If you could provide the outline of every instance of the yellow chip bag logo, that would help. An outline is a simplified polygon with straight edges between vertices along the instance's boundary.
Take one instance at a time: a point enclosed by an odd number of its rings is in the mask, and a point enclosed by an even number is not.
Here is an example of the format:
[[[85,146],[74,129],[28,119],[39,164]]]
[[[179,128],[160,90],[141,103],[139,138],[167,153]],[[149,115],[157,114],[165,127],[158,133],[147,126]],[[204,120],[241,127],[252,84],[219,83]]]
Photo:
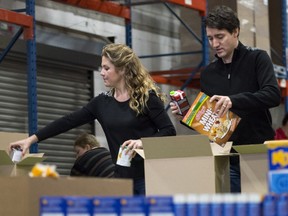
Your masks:
[[[287,168],[288,166],[288,152],[283,150],[284,149],[280,149],[277,151],[272,151],[271,158],[271,165],[273,168],[274,169]]]

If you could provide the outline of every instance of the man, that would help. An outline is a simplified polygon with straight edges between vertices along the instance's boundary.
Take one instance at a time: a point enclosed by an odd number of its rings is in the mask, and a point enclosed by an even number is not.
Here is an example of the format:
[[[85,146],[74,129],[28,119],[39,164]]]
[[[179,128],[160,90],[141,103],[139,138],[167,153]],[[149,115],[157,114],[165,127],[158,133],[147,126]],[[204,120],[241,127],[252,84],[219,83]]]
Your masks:
[[[281,97],[278,85],[271,60],[265,51],[245,46],[239,41],[240,23],[236,13],[227,6],[218,6],[207,15],[204,22],[209,43],[211,47],[216,53],[216,59],[204,69],[200,76],[201,91],[210,96],[212,101],[217,101],[215,109],[219,116],[223,116],[230,110],[241,117],[241,121],[230,139],[234,145],[249,144],[259,144],[265,141],[274,139],[274,131],[272,127],[272,120],[269,108],[279,106]],[[239,158],[238,156],[232,156],[230,160],[231,192],[241,192]],[[175,106],[170,102],[172,113],[177,113]]]
[[[76,160],[71,170],[70,176],[86,176],[101,177],[110,178],[114,177],[115,166],[112,160],[111,155],[108,149],[101,147],[95,136],[87,133],[82,133],[84,134],[79,135],[75,141],[74,145],[74,149],[76,153]]]

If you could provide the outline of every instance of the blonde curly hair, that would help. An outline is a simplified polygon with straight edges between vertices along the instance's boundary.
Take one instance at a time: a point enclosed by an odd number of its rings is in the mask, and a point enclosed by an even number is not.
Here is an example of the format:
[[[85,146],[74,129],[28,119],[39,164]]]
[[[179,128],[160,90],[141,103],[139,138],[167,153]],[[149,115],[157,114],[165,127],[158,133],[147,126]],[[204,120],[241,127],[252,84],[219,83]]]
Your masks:
[[[147,102],[149,98],[149,91],[153,90],[163,103],[165,102],[166,98],[164,94],[160,93],[160,89],[155,83],[149,73],[147,69],[144,67],[139,58],[133,51],[131,48],[126,45],[122,44],[109,44],[103,47],[102,53],[102,57],[108,58],[115,67],[117,71],[121,70],[125,71],[124,75],[126,87],[128,91],[130,97],[129,106],[138,114],[143,114],[145,107],[147,107]],[[114,91],[113,87],[111,91]]]

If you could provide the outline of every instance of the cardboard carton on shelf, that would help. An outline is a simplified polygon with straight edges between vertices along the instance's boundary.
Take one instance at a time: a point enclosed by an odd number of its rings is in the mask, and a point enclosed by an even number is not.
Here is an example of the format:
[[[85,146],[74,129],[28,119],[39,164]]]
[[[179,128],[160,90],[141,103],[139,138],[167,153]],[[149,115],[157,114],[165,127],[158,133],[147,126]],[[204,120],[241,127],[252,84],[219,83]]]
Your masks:
[[[133,194],[132,180],[124,179],[107,178],[85,177],[74,177],[46,178],[31,178],[27,176],[10,177],[4,176],[0,176],[0,189],[1,193],[0,202],[0,215],[19,216],[30,216],[39,215],[40,201],[40,197],[45,196],[118,196],[132,196]]]
[[[11,142],[23,139],[27,137],[27,133],[1,132],[0,133],[0,141],[1,139],[0,146],[0,176],[17,176],[28,175],[32,168],[36,163],[39,163],[45,160],[44,155],[43,153],[31,154],[27,154],[23,157],[21,161],[16,164],[16,163],[12,162],[12,160],[8,152],[8,147]]]
[[[216,152],[212,152],[211,145],[206,135],[179,135],[177,136],[160,137],[146,138],[142,138],[143,150],[136,150],[136,152],[144,158],[145,168],[146,195],[170,195],[180,193],[205,193],[230,192],[229,156],[229,150],[227,150],[232,144],[225,145],[227,152],[220,152],[218,155]],[[222,148],[218,144],[213,144]]]
[[[261,194],[266,194],[268,191],[267,177],[268,169],[267,145],[263,144],[250,144],[246,145],[232,146],[240,155],[240,161],[241,183],[241,192],[244,193],[253,193],[253,192]]]

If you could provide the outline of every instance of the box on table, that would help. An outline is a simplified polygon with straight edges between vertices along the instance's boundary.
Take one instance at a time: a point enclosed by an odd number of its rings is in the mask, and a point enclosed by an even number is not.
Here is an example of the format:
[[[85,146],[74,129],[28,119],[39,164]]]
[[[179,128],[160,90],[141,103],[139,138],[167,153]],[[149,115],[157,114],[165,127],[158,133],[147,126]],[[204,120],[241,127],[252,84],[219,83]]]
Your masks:
[[[45,160],[44,155],[43,153],[31,154],[26,154],[20,162],[16,164],[12,162],[12,160],[9,155],[8,151],[9,143],[19,140],[27,138],[28,135],[25,133],[2,132],[1,132],[0,133],[0,141],[1,139],[0,146],[0,176],[19,176],[28,175],[34,165]]]
[[[180,136],[157,137],[149,138],[142,138],[143,150],[136,150],[145,160],[145,171],[146,195],[171,195],[179,193],[205,193],[230,192],[229,154],[223,155],[213,155],[208,137],[204,135],[182,135]]]
[[[240,155],[240,161],[241,183],[241,192],[244,193],[246,192],[251,193],[256,192],[254,193],[266,194],[268,190],[267,177],[268,169],[267,146],[263,144],[249,144],[251,145],[246,145],[232,146]]]
[[[133,196],[132,180],[124,179],[101,178],[89,177],[61,177],[57,179],[51,178],[33,178],[21,176],[22,177],[9,177],[5,176],[0,178],[0,189],[1,193],[0,202],[0,215],[19,216],[17,215],[26,216],[39,215],[40,197],[47,196],[119,196]]]

